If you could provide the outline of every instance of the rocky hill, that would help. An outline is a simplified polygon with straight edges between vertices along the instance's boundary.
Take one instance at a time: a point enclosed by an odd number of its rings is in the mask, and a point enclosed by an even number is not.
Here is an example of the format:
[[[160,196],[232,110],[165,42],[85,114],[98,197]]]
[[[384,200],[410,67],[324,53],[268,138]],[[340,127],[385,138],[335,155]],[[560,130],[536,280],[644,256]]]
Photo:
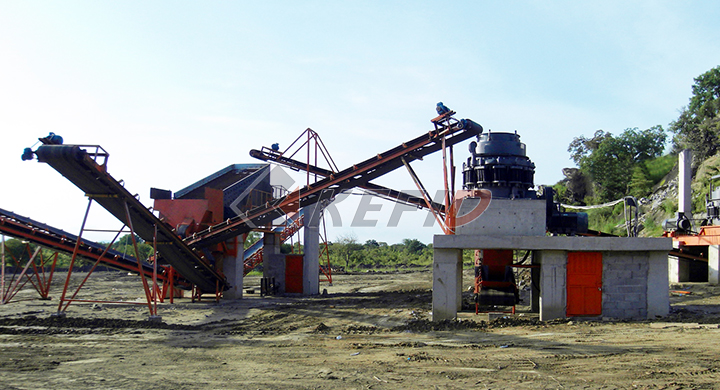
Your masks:
[[[652,237],[661,235],[663,231],[662,224],[665,219],[674,217],[678,207],[678,169],[677,164],[661,181],[654,186],[652,194],[648,197],[639,199],[640,207],[640,220],[641,226],[640,236]],[[706,217],[705,198],[710,188],[710,177],[720,174],[720,153],[701,162],[693,161],[693,178],[691,187],[692,193],[693,217],[698,226],[700,221]],[[623,222],[619,227],[625,227]]]

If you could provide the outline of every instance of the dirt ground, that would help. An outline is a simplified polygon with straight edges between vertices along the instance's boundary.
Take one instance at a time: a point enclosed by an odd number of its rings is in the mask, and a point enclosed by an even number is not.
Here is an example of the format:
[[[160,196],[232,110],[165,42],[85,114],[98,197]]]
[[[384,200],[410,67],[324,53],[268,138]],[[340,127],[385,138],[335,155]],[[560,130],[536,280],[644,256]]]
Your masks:
[[[699,283],[670,287],[691,293],[671,295],[672,311],[670,317],[643,322],[592,321],[556,321],[542,323],[522,305],[516,315],[493,315],[494,319],[468,312],[461,313],[459,320],[435,324],[429,321],[431,313],[431,271],[387,274],[334,275],[334,285],[320,284],[327,294],[316,298],[259,297],[259,278],[246,277],[245,286],[256,290],[240,301],[207,301],[192,303],[188,298],[158,305],[162,322],[148,322],[149,310],[143,305],[71,304],[65,318],[55,316],[64,275],[56,275],[50,301],[38,300],[35,290],[23,289],[13,302],[0,307],[0,389],[174,389],[480,389],[523,388],[540,389],[604,389],[623,388],[680,389],[720,388],[720,288]],[[84,298],[140,301],[143,295],[138,277],[116,271],[94,274],[81,294]]]

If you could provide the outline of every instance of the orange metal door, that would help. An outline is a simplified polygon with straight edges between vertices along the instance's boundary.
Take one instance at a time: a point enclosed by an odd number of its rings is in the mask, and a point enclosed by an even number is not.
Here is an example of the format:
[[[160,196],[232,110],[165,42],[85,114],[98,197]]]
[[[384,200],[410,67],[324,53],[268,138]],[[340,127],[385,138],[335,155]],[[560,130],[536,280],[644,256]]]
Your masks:
[[[286,255],[285,288],[285,293],[294,293],[303,294],[303,263],[304,255]]]
[[[598,316],[602,314],[602,256],[600,252],[569,252],[567,260],[567,316]]]

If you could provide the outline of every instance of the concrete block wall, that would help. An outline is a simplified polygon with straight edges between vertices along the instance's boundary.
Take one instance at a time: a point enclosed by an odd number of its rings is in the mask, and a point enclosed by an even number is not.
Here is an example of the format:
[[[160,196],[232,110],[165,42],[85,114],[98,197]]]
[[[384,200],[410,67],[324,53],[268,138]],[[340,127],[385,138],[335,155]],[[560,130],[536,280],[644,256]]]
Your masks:
[[[603,317],[626,319],[643,319],[648,317],[648,311],[647,300],[649,263],[647,254],[640,252],[603,252]]]
[[[533,272],[538,281],[540,297],[535,307],[539,306],[540,319],[543,321],[566,317],[566,287],[567,253],[575,251],[601,252],[603,257],[603,299],[602,316],[626,319],[641,319],[661,317],[669,313],[670,305],[669,298],[667,253],[672,247],[672,240],[668,238],[570,237],[527,236],[467,234],[439,235],[434,236],[433,307],[433,319],[437,321],[456,317],[461,291],[461,249],[498,249],[533,250],[533,260],[541,266]]]

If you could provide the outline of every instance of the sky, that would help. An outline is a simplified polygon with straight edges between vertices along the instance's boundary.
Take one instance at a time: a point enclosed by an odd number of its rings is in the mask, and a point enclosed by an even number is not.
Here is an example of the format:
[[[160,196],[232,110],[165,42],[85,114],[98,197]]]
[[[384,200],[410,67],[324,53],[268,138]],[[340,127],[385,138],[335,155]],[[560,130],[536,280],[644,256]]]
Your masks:
[[[720,64],[720,3],[713,1],[512,1],[502,2],[480,1],[272,1],[196,2],[192,1],[116,2],[80,1],[0,1],[0,166],[2,170],[0,207],[77,234],[87,203],[83,193],[46,164],[19,159],[22,151],[50,132],[61,135],[67,144],[100,145],[110,154],[107,171],[150,207],[149,188],[154,187],[176,191],[231,164],[258,162],[248,155],[249,150],[279,143],[282,150],[308,127],[318,132],[340,170],[430,131],[437,101],[495,132],[518,132],[536,166],[535,184],[553,184],[562,179],[562,168],[573,166],[566,148],[575,136],[590,136],[599,128],[617,135],[627,128],[646,128],[672,123],[691,95],[692,79]],[[397,227],[388,226],[395,205],[374,198],[365,214],[356,215],[362,196],[349,196],[336,206],[342,221],[328,221],[328,238],[353,237],[362,242],[371,239],[392,244],[409,237],[428,243],[441,231],[437,224],[425,227],[426,212],[404,212]],[[442,188],[442,160],[438,152],[412,165],[431,193]],[[397,170],[374,181],[379,184],[405,191],[416,189],[406,170]],[[97,229],[119,229],[122,225],[96,205],[91,210],[88,226]],[[454,149],[457,164],[468,158],[467,141]],[[350,222],[357,217],[366,221],[362,227]]]

